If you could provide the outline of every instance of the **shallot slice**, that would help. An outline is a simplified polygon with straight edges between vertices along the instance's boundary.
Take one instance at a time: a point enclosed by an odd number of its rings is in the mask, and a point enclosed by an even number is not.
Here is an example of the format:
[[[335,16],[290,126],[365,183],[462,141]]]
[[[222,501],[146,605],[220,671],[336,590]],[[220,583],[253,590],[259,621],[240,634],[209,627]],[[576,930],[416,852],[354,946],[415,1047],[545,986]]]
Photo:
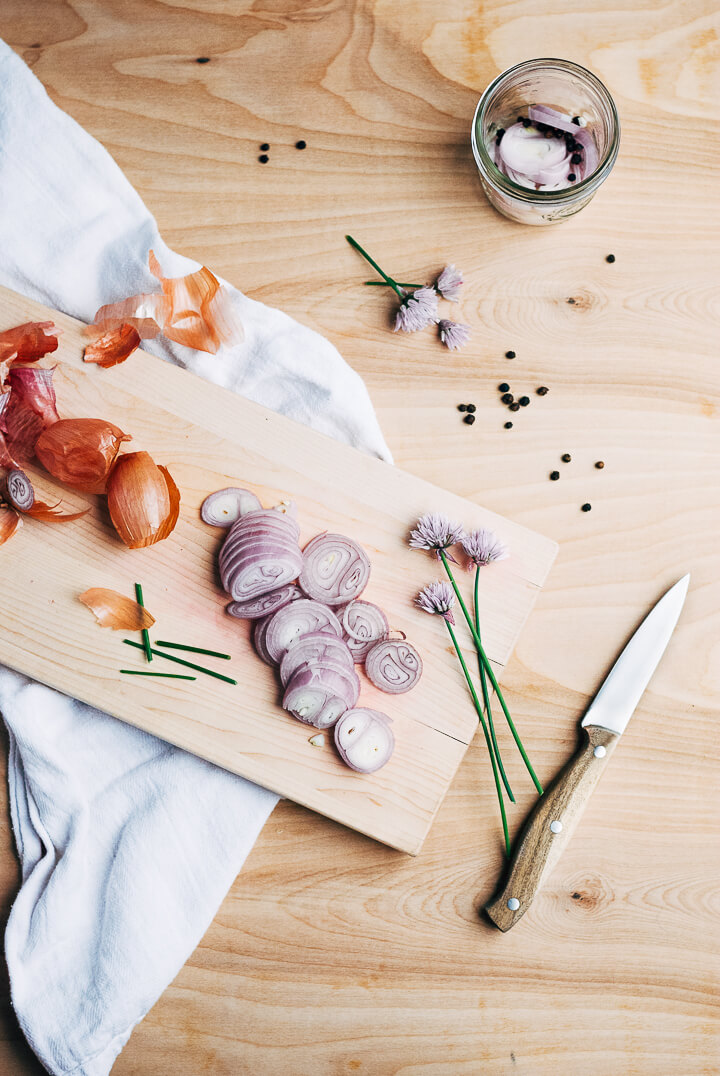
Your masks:
[[[386,693],[395,694],[403,693],[413,688],[421,677],[423,665],[422,660],[417,650],[408,642],[401,640],[385,640],[375,645],[368,654],[365,661],[365,670],[368,677],[375,686]]]
[[[389,626],[386,616],[378,606],[363,600],[357,600],[350,603],[344,610],[341,620],[348,648],[355,662],[360,664],[364,662],[369,651],[376,643],[385,639],[389,633]]]
[[[29,512],[35,501],[34,489],[27,475],[19,469],[12,469],[6,474],[2,488],[3,497],[8,504],[20,512]]]
[[[334,734],[335,744],[342,759],[350,768],[362,773],[371,773],[377,771],[388,762],[393,753],[395,741],[390,725],[390,719],[384,714],[378,711],[360,707],[347,711],[336,724]]]
[[[287,684],[286,695],[293,689],[306,688],[311,689],[318,688],[330,695],[342,698],[345,703],[345,710],[357,704],[360,688],[359,679],[355,673],[337,664],[326,662],[306,667],[302,667],[296,670]]]
[[[283,707],[293,716],[304,723],[309,724],[321,729],[332,727],[348,708],[345,699],[317,685],[309,687],[294,687],[290,685],[283,701]]]
[[[341,637],[343,632],[340,623],[332,610],[320,603],[309,599],[300,599],[285,606],[273,615],[264,640],[266,649],[273,662],[278,663],[290,646],[303,636],[313,632],[321,631]]]
[[[528,109],[528,117],[534,123],[543,123],[549,126],[568,133],[575,135],[580,127],[572,122],[572,117],[565,113],[562,113],[548,106],[542,105],[531,105]]]
[[[280,678],[285,687],[296,670],[304,666],[309,668],[316,662],[328,658],[339,663],[349,670],[354,670],[354,665],[351,653],[343,640],[326,632],[311,632],[292,644],[282,658],[280,665]]]
[[[225,528],[230,526],[247,513],[261,508],[261,503],[253,492],[235,487],[229,487],[210,494],[203,502],[201,509],[201,517],[204,522],[212,526]]]
[[[269,625],[275,614],[273,613],[263,618],[255,621],[252,638],[254,648],[262,661],[269,665],[276,664],[268,652],[265,641]]]
[[[155,618],[140,604],[127,596],[107,588],[91,588],[78,596],[78,600],[91,610],[100,626],[116,630],[139,631],[149,629],[155,622]]]
[[[365,552],[357,543],[343,535],[329,533],[316,536],[303,550],[303,568],[298,583],[308,596],[331,606],[344,605],[359,595],[367,584],[370,572],[370,562]]]
[[[304,596],[298,587],[293,584],[290,584],[269,592],[249,601],[238,601],[229,603],[226,607],[226,612],[231,616],[241,619],[255,619],[267,616],[293,601]]]

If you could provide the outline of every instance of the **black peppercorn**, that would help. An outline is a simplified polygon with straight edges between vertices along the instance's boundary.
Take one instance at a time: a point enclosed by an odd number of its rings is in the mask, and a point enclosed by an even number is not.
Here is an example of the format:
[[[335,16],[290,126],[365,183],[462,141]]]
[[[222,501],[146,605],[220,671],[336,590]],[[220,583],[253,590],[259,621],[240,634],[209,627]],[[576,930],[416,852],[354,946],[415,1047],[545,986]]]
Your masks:
[[[610,254],[606,256],[606,262],[610,263],[614,263],[616,259],[614,254]]]
[[[580,153],[574,152],[571,157],[570,164],[576,165],[582,162],[582,157]]]
[[[601,460],[602,461],[597,461],[595,464],[595,468],[598,469],[603,469],[605,465],[603,461]]]
[[[508,359],[513,359],[516,357],[516,353],[514,351],[510,350],[505,353],[505,357]]]
[[[475,413],[476,411],[476,405],[475,405],[471,403],[467,405],[467,412],[470,413]]]
[[[569,182],[574,182],[576,179],[576,174],[574,173],[569,173],[567,177]]]
[[[200,64],[204,64],[210,62],[210,58],[208,57],[197,57],[196,62]]]
[[[261,154],[258,158],[259,162],[264,164],[269,162],[269,158],[267,154]]]
[[[505,393],[509,391],[509,384],[504,382],[498,386],[498,391],[502,392],[500,393]]]
[[[572,123],[578,126],[582,126],[584,125],[582,120],[580,116],[576,116],[572,118]]]
[[[475,415],[473,414],[467,414],[464,419],[464,422],[469,425],[472,425],[475,421]]]
[[[518,403],[519,401],[520,406],[525,407],[529,405],[530,401],[529,397],[525,396],[521,396],[523,397],[520,397]]]
[[[262,143],[259,148],[263,152],[265,152],[269,150],[270,146],[268,143]]]
[[[522,123],[524,119],[525,118],[521,115],[520,114],[517,118],[517,122],[520,123]]]
[[[466,412],[467,410],[467,405],[465,404],[459,404],[457,409],[461,412]]]
[[[295,145],[295,147],[299,150],[303,150],[305,149],[307,144],[305,140],[298,140]]]
[[[509,429],[513,428],[513,422],[509,421],[504,424],[504,429]]]
[[[567,463],[571,462],[572,458],[570,453],[566,453],[561,456],[562,461]]]
[[[513,412],[517,412],[520,408],[520,404],[518,402],[514,402],[509,405],[509,410]]]
[[[549,476],[550,480],[555,481],[557,481],[560,477],[560,475],[558,471],[552,471]]]
[[[523,127],[527,129],[531,126],[531,120],[526,118],[522,120]]]
[[[512,393],[506,392],[501,397],[501,402],[509,405],[514,402],[514,397]]]
[[[590,512],[592,507],[590,503],[586,503],[581,506],[581,510],[584,512]]]
[[[542,396],[546,395],[549,391],[549,389],[545,386],[541,386],[536,390],[538,395]]]

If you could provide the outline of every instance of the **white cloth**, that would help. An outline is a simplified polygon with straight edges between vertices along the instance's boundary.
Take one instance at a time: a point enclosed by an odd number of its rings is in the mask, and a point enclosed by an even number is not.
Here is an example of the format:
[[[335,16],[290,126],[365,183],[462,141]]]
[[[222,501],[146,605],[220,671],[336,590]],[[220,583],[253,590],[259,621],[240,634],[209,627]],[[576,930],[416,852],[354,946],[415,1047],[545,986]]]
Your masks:
[[[10,737],[9,782],[12,823],[22,867],[22,884],[8,920],[5,942],[13,1002],[21,1028],[50,1073],[77,1076],[105,1076],[130,1034],[197,945],[276,802],[275,795],[0,666],[0,706]],[[89,322],[99,305],[157,286],[146,265],[152,247],[168,277],[197,269],[197,264],[170,251],[160,239],[154,219],[107,152],[66,114],[56,108],[25,64],[0,40],[0,283]],[[155,353],[370,453],[390,459],[364,385],[328,341],[283,314],[235,292],[245,329],[245,342],[215,357],[150,340],[146,346]],[[12,543],[0,551],[3,572],[12,564]]]

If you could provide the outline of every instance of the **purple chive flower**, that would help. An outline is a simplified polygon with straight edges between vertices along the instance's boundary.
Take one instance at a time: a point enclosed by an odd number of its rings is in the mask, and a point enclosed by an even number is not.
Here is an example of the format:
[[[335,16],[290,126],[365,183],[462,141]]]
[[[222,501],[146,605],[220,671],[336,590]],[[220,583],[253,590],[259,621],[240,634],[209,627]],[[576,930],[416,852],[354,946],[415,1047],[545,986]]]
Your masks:
[[[415,332],[436,321],[438,298],[433,287],[421,287],[402,299],[396,315],[394,331]]]
[[[506,546],[491,529],[481,528],[461,537],[461,543],[465,552],[470,559],[469,568],[486,566],[493,562],[506,559],[509,554]]]
[[[427,585],[418,595],[416,599],[416,604],[427,613],[440,615],[451,624],[455,623],[453,615],[451,610],[455,602],[455,596],[449,582],[434,582]]]
[[[437,289],[444,299],[455,302],[458,302],[460,290],[463,284],[463,277],[461,272],[452,264],[445,267],[439,276],[436,282]]]
[[[470,339],[470,331],[469,326],[442,318],[439,322],[440,338],[442,343],[450,350],[456,350],[462,348]]]
[[[462,526],[449,520],[446,516],[439,513],[430,513],[421,517],[412,531],[409,540],[409,545],[413,548],[430,551],[434,551],[439,560],[439,550],[444,550],[458,543],[462,538],[464,534]]]

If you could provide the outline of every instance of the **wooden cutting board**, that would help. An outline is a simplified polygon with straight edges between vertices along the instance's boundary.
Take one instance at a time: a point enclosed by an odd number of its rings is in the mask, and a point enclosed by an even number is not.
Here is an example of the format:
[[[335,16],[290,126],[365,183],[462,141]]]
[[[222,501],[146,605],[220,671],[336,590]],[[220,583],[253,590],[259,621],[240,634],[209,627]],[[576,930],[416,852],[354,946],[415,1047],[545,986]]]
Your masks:
[[[431,556],[408,548],[407,532],[421,513],[439,509],[469,527],[491,526],[510,547],[511,557],[481,573],[482,637],[499,676],[556,555],[555,543],[519,525],[140,351],[116,369],[104,370],[82,364],[82,324],[0,288],[0,328],[34,319],[53,319],[63,331],[59,350],[43,364],[57,363],[55,384],[61,417],[106,417],[134,437],[130,449],[144,449],[172,472],[182,494],[180,520],[171,538],[149,549],[128,551],[114,535],[103,499],[65,493],[71,504],[91,503],[91,512],[78,522],[53,526],[30,520],[0,552],[3,594],[0,628],[0,662],[398,849],[417,854],[478,724],[443,622],[418,610],[412,602],[420,587],[443,574]],[[391,762],[375,775],[358,775],[339,762],[327,734],[324,748],[308,743],[314,731],[289,717],[279,706],[281,696],[274,673],[256,657],[249,640],[249,624],[228,618],[215,566],[222,533],[201,523],[198,508],[208,492],[230,484],[251,488],[267,506],[291,497],[298,505],[302,542],[323,530],[345,532],[363,545],[372,559],[372,574],[364,596],[383,607],[393,628],[403,630],[424,656],[424,675],[415,690],[400,696],[383,695],[362,676],[361,704],[385,711],[392,719],[397,746]],[[206,647],[233,655],[213,665],[239,682],[235,687],[201,675],[193,682],[122,676],[119,668],[143,668],[144,656],[121,643],[126,633],[101,629],[76,596],[88,587],[109,587],[132,596],[134,581],[142,582],[146,604],[156,619],[155,637]],[[155,670],[183,671],[156,658]]]

